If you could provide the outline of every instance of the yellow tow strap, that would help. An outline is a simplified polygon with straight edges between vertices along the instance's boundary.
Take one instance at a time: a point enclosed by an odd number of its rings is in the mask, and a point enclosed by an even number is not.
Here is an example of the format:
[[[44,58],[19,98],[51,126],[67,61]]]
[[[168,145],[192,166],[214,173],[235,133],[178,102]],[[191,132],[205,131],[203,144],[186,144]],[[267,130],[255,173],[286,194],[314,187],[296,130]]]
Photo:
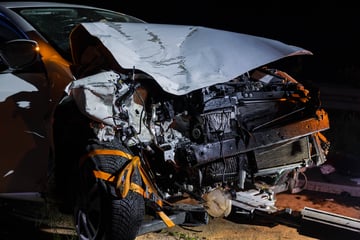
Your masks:
[[[158,206],[162,207],[163,205],[162,199],[158,195],[155,188],[149,179],[144,169],[142,168],[139,156],[133,156],[120,150],[104,149],[97,149],[90,152],[80,159],[80,167],[86,159],[93,156],[98,155],[115,155],[123,157],[131,161],[128,164],[121,172],[118,176],[115,176],[106,172],[99,170],[93,170],[94,176],[99,179],[105,180],[111,182],[116,182],[116,188],[121,190],[121,195],[124,199],[127,195],[129,190],[133,191],[137,193],[146,198],[153,200]],[[131,177],[133,173],[136,168],[138,169],[142,179],[147,189],[145,190],[137,184],[131,182]],[[175,226],[174,222],[162,211],[155,211],[159,216],[167,226],[167,227],[171,227]]]

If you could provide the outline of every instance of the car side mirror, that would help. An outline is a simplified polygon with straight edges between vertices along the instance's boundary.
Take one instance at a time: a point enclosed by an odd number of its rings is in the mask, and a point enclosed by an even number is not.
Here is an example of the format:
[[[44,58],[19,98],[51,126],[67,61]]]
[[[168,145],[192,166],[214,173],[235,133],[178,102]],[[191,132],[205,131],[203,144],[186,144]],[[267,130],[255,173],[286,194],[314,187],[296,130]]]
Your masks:
[[[12,40],[5,43],[0,47],[0,63],[2,69],[4,68],[10,70],[17,70],[22,69],[36,62],[39,58],[39,47],[36,41],[24,39],[15,39],[17,40]]]

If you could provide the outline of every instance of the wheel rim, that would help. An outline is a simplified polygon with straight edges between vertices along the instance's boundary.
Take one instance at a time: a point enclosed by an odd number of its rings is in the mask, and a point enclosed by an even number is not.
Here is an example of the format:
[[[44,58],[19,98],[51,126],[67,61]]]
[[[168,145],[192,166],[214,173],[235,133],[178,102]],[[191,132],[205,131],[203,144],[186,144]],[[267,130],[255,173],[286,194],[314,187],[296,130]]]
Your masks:
[[[102,216],[101,212],[102,202],[101,196],[98,190],[94,190],[92,194],[87,194],[80,196],[79,203],[75,211],[75,224],[76,230],[80,240],[97,240],[102,238],[98,238],[103,234],[101,222]]]

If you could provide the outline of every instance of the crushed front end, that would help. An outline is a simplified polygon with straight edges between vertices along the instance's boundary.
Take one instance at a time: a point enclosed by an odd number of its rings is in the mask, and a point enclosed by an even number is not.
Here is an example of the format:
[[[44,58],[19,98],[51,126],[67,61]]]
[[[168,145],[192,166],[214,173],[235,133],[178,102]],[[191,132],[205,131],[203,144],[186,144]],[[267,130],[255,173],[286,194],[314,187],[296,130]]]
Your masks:
[[[100,142],[117,141],[141,160],[138,166],[144,174],[143,181],[149,183],[144,189],[151,188],[153,194],[147,195],[149,205],[154,206],[154,199],[161,199],[165,204],[160,208],[170,216],[175,216],[174,223],[181,225],[194,225],[208,222],[209,217],[224,217],[233,212],[251,214],[255,211],[270,213],[276,212],[276,194],[283,191],[298,192],[304,188],[302,178],[306,179],[306,169],[325,163],[330,144],[322,132],[330,128],[327,112],[322,108],[318,90],[304,85],[281,70],[265,67],[279,59],[310,53],[306,50],[267,39],[203,28],[180,26],[173,28],[163,25],[141,24],[120,24],[99,23],[81,25],[71,35],[77,44],[83,43],[79,39],[96,38],[96,45],[89,48],[100,50],[108,57],[105,62],[111,62],[110,66],[85,66],[92,69],[101,69],[95,73],[85,73],[69,87],[69,93],[82,113],[95,123],[91,125]],[[215,38],[204,46],[203,39],[211,35]],[[141,233],[157,230],[150,226],[142,228]],[[151,221],[160,228],[167,227],[157,223],[155,216]],[[230,40],[231,48],[222,43]],[[81,50],[77,58],[81,66]],[[151,41],[147,41],[150,32],[153,37]]]

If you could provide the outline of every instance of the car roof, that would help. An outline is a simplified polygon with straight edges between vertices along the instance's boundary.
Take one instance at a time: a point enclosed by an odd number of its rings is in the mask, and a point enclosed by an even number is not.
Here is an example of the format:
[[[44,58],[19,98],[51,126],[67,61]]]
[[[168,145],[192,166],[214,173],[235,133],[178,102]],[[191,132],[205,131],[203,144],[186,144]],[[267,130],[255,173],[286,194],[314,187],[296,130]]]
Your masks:
[[[73,8],[77,8],[75,7],[88,9],[101,10],[116,13],[122,14],[137,20],[141,22],[146,22],[145,21],[137,17],[129,15],[125,13],[120,12],[109,9],[96,7],[90,5],[76,4],[67,3],[55,2],[51,2],[31,1],[27,2],[23,1],[14,1],[10,2],[0,2],[0,7],[5,8],[10,10],[16,8],[22,8],[51,7],[62,7],[67,8],[65,7]]]
[[[0,2],[0,6],[2,6],[8,8],[16,8],[37,7],[74,7],[76,6],[81,7],[92,8],[96,9],[96,7],[89,6],[89,5],[74,4],[55,2],[43,2],[33,1],[29,2],[21,1],[13,1],[11,2]]]

